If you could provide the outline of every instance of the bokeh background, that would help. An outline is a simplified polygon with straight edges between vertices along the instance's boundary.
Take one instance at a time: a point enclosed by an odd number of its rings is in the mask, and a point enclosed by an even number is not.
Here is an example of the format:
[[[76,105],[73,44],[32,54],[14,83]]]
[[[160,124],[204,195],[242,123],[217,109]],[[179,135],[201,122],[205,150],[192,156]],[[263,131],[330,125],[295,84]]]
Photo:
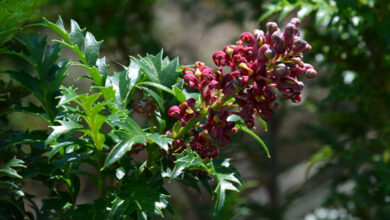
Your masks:
[[[25,0],[27,12],[20,11],[17,7],[10,16],[23,16],[25,21],[15,20],[21,25],[40,21],[42,16],[55,21],[60,14],[64,21],[73,19],[93,33],[98,40],[104,40],[102,52],[114,70],[119,67],[117,63],[128,64],[130,56],[154,54],[162,49],[170,57],[180,57],[180,64],[191,64],[199,60],[211,65],[213,52],[235,42],[242,32],[258,28],[265,29],[266,21],[277,21],[282,28],[293,17],[299,16],[302,21],[301,29],[304,37],[313,47],[312,52],[305,57],[305,61],[314,65],[319,75],[315,80],[303,80],[305,84],[302,103],[296,104],[281,100],[281,107],[272,118],[267,133],[259,123],[256,132],[268,146],[272,157],[268,159],[256,142],[243,134],[236,136],[234,142],[221,150],[223,157],[231,157],[243,179],[243,185],[240,193],[230,193],[223,211],[216,216],[212,216],[213,203],[207,192],[200,196],[194,191],[179,184],[167,184],[167,189],[171,193],[175,215],[167,215],[166,219],[303,219],[307,220],[324,219],[390,219],[390,2],[386,0],[293,0],[272,1],[252,0],[245,1],[233,0],[82,0],[49,0]],[[15,129],[44,128],[48,125],[39,119],[20,113],[8,114],[9,126]],[[81,87],[80,91],[88,91],[86,79],[76,79],[83,74],[82,69],[72,68],[67,85],[74,84]],[[89,183],[85,181],[79,203],[90,201],[97,197]],[[44,197],[46,191],[32,182],[26,182],[25,190]],[[1,54],[0,59],[1,68],[18,65],[18,60]],[[0,29],[0,43],[6,42]],[[0,6],[5,6],[8,0],[1,0]],[[0,24],[5,25],[4,12]],[[72,55],[65,50],[66,57]],[[26,96],[23,101],[32,99]]]

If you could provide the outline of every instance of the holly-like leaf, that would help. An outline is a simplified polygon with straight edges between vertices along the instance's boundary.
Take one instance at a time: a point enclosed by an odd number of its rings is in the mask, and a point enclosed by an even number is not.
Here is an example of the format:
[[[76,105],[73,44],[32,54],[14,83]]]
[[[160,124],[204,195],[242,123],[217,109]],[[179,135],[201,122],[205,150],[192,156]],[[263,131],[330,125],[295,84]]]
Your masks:
[[[164,135],[158,134],[159,133],[155,133],[151,134],[148,134],[146,135],[146,139],[155,143],[161,147],[163,149],[168,152],[168,144],[171,144],[173,140],[174,139],[169,138]]]
[[[164,217],[162,210],[167,208],[169,195],[160,192],[161,186],[158,185],[145,178],[141,178],[137,179],[132,178],[131,181],[125,181],[121,187],[116,195],[116,198],[113,200],[111,210],[108,217],[110,219],[121,219],[121,216],[128,215],[132,213],[137,213],[138,219],[147,219],[147,214],[153,214],[162,217]]]
[[[125,132],[129,134],[140,135],[144,135],[144,133],[141,127],[131,118],[126,115],[112,115],[108,118],[108,122],[113,128],[114,129],[118,129],[114,126],[117,126],[120,130]]]
[[[92,66],[95,65],[99,54],[100,47],[102,43],[102,41],[96,41],[95,37],[89,32],[87,32],[84,41],[85,48],[84,50],[85,58],[87,62],[87,64]]]
[[[136,144],[146,144],[145,136],[143,135],[127,135],[127,137],[119,142],[110,152],[105,161],[103,169],[108,167],[110,166],[119,160],[123,157],[125,153],[131,150],[133,145]]]
[[[126,70],[122,70],[124,71],[116,72],[111,76],[108,76],[106,81],[106,85],[107,87],[111,86],[114,88],[115,92],[115,101],[120,105],[122,105],[128,93],[128,86],[130,82],[127,77],[126,74],[127,74]]]
[[[59,96],[60,99],[58,105],[61,106],[66,104],[77,99],[78,98],[78,94],[76,93],[76,89],[74,89],[71,87],[66,87],[62,86],[60,87],[61,93],[63,95]]]
[[[0,176],[8,175],[6,176],[8,176],[22,179],[23,177],[19,175],[15,169],[13,168],[25,168],[24,161],[20,160],[15,157],[9,161],[1,168],[0,169]]]
[[[71,19],[71,29],[69,34],[70,42],[77,45],[81,50],[82,43],[84,42],[84,35],[85,29],[80,29],[79,25],[78,24],[75,20]]]
[[[62,155],[64,152],[64,148],[69,146],[70,145],[74,144],[74,142],[66,141],[68,142],[64,142],[57,144],[51,146],[52,150],[50,151],[48,159],[50,160],[51,159],[58,153],[60,152]]]
[[[104,57],[100,58],[98,58],[96,62],[96,67],[98,71],[102,76],[102,80],[101,80],[103,87],[105,84],[105,82],[109,72],[109,65],[106,64],[106,58]]]
[[[177,71],[177,67],[179,63],[178,58],[176,58],[170,62],[159,74],[158,76],[161,83],[163,85],[167,87],[171,87],[176,81],[179,76],[180,76],[181,72]]]
[[[128,94],[130,94],[132,92],[135,85],[138,80],[142,75],[140,73],[140,66],[135,62],[131,60],[129,67],[126,69],[127,73],[127,76],[129,80],[128,89]]]
[[[174,155],[177,159],[175,162],[175,166],[171,172],[169,172],[169,175],[170,179],[175,179],[181,175],[182,175],[184,170],[188,169],[189,170],[206,170],[208,169],[205,163],[204,163],[202,159],[197,153],[193,151],[186,150],[179,154],[174,154]]]
[[[151,61],[147,59],[143,58],[138,59],[133,57],[131,57],[132,62],[134,62],[138,64],[140,68],[148,77],[150,81],[157,83],[159,83],[159,81],[156,68],[155,67]]]
[[[58,137],[63,134],[67,133],[67,132],[83,128],[83,126],[74,120],[69,119],[67,120],[63,120],[57,121],[62,125],[56,126],[51,126],[51,127],[53,130],[45,142],[46,146],[47,145],[51,143]]]
[[[226,195],[226,191],[238,191],[238,186],[241,185],[240,177],[236,169],[229,163],[230,159],[228,158],[222,160],[214,160],[208,163],[208,167],[211,168],[211,173],[214,177],[217,182],[217,186],[214,192],[215,192],[217,197],[214,212],[218,212],[223,206],[225,202]]]
[[[40,91],[40,87],[39,80],[35,77],[33,77],[28,73],[22,70],[20,71],[6,70],[8,71],[3,71],[3,73],[8,74],[10,77],[18,82],[31,93],[42,102],[43,101],[42,92]]]

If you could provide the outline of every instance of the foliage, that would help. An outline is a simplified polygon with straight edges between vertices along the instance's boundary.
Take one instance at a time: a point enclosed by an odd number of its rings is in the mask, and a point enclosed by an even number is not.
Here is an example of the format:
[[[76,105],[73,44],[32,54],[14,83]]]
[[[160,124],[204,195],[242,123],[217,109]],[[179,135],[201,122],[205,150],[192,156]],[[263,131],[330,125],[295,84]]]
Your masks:
[[[297,1],[273,1],[267,5],[268,15],[278,12],[281,19],[290,11],[307,21],[305,37],[312,42],[316,59],[322,72],[330,73],[320,81],[319,86],[329,86],[329,95],[317,105],[318,119],[311,125],[318,139],[324,143],[324,147],[311,159],[311,166],[314,162],[325,161],[321,174],[331,171],[338,173],[332,181],[331,191],[325,205],[345,209],[350,215],[364,219],[389,219],[388,187],[390,183],[388,179],[389,127],[390,98],[389,94],[390,70],[389,62],[390,42],[389,36],[390,14],[388,1],[328,1],[324,0],[314,1],[299,0]],[[348,183],[353,186],[350,192],[340,191],[340,187]]]
[[[104,49],[107,51],[120,53],[121,57],[119,57],[122,62],[126,61],[129,53],[132,54],[144,53],[147,51],[154,54],[158,52],[160,47],[158,40],[158,34],[153,33],[154,10],[154,6],[160,1],[156,0],[117,0],[114,5],[111,0],[99,0],[101,1],[87,0],[82,1],[72,0],[65,1],[59,0],[51,0],[42,6],[42,14],[54,20],[60,13],[65,20],[74,19],[80,24],[87,26],[97,39],[104,39],[111,46]]]
[[[30,19],[34,15],[36,11],[46,0],[4,0],[0,2],[0,46],[11,39],[15,33],[19,30],[26,20]]]
[[[68,30],[60,17],[54,24],[45,18],[41,23],[27,25],[24,29],[42,27],[54,31],[61,38],[50,45],[45,37],[34,34],[22,34],[14,39],[23,47],[19,52],[12,48],[3,48],[0,52],[18,57],[31,67],[18,70],[3,70],[2,74],[7,74],[37,100],[38,104],[17,105],[11,102],[3,114],[13,111],[29,113],[39,117],[46,121],[51,129],[50,135],[43,131],[22,131],[1,130],[1,151],[5,152],[3,160],[8,161],[0,170],[8,178],[14,180],[1,196],[7,206],[13,206],[17,209],[3,210],[5,216],[18,218],[20,214],[34,219],[32,212],[26,212],[23,199],[31,206],[37,218],[68,218],[73,219],[86,218],[101,219],[146,219],[152,216],[164,217],[164,210],[171,210],[168,200],[170,196],[164,187],[164,180],[181,182],[201,193],[200,184],[216,199],[214,213],[218,213],[224,206],[228,191],[238,191],[241,182],[240,177],[228,158],[217,158],[220,147],[230,143],[230,135],[242,130],[254,137],[269,155],[268,150],[263,141],[249,129],[254,128],[254,114],[268,122],[276,106],[274,102],[276,94],[271,93],[270,88],[275,86],[284,97],[299,103],[302,86],[296,77],[304,74],[311,76],[316,73],[312,66],[301,62],[302,52],[310,51],[310,45],[298,37],[293,42],[293,38],[298,32],[299,20],[292,20],[283,36],[275,23],[270,23],[266,35],[258,30],[255,35],[245,32],[238,43],[214,54],[214,62],[221,68],[212,69],[199,62],[192,66],[180,66],[178,58],[172,59],[165,57],[162,50],[155,55],[132,57],[128,66],[122,65],[122,71],[111,73],[104,57],[99,57],[102,41],[98,41],[91,32],[81,29],[73,19]],[[50,191],[50,195],[39,209],[32,199],[32,195],[22,195],[17,180],[31,178],[46,186]],[[83,77],[91,80],[90,92],[78,93],[76,88],[63,86],[62,82],[70,72],[71,65],[84,68],[89,74]],[[92,203],[78,204],[81,176],[85,176],[96,184],[98,197]],[[69,48],[77,57],[78,61],[59,60],[63,47]],[[222,68],[225,64],[231,67],[231,73],[222,74]],[[96,173],[87,172],[81,167],[87,163]],[[142,151],[147,157],[140,160],[136,155]],[[19,174],[14,168],[28,167]],[[135,116],[143,118],[145,123],[137,122]],[[258,50],[260,54],[253,56],[253,52]],[[8,197],[16,192],[18,196]],[[287,46],[281,46],[285,40]]]

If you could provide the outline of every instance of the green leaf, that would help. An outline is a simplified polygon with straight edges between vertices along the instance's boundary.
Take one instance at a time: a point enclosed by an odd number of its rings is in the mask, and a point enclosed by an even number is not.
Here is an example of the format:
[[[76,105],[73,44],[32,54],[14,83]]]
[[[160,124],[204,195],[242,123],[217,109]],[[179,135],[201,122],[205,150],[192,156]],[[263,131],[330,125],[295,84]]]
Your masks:
[[[111,210],[108,217],[110,219],[123,219],[120,217],[127,215],[128,217],[132,213],[137,213],[137,219],[147,219],[147,214],[153,214],[162,217],[164,217],[162,210],[167,208],[169,195],[161,193],[161,187],[155,183],[151,182],[145,178],[132,178],[131,181],[125,181],[124,183],[118,191],[120,191],[115,195],[115,199],[113,200]]]
[[[52,70],[52,71],[49,76],[50,78],[50,82],[48,86],[48,91],[50,95],[57,93],[57,91],[60,87],[67,75],[67,71],[69,70],[70,65],[68,61],[69,60],[62,60],[56,64]]]
[[[280,22],[293,10],[295,9],[295,6],[290,4],[286,4],[288,5],[285,5],[280,13],[278,20]]]
[[[71,88],[73,87],[66,88],[68,87],[61,86],[60,88],[62,96],[61,94],[60,98],[59,96],[60,100],[58,104],[59,106],[64,105],[68,103],[77,99],[78,98],[78,94],[76,93],[76,89]]]
[[[332,150],[331,146],[324,146],[317,152],[311,156],[307,164],[307,170],[305,176],[307,177],[312,167],[316,164],[322,161],[328,160],[332,158],[334,154],[333,150]]]
[[[78,24],[75,20],[71,19],[71,29],[69,35],[70,41],[71,43],[76,45],[81,49],[83,41],[84,41],[84,35],[85,29],[80,29],[80,28]]]
[[[99,52],[102,41],[96,41],[95,37],[89,32],[87,32],[84,40],[85,48],[84,52],[86,60],[88,65],[92,66],[96,64],[97,59],[99,55]]]
[[[133,57],[131,57],[132,61],[138,64],[140,68],[148,77],[152,82],[159,83],[159,80],[157,75],[157,71],[153,64],[149,61],[148,60],[143,58],[137,59]]]
[[[181,89],[179,89],[175,84],[173,87],[173,90],[175,94],[175,96],[180,103],[185,102],[186,100],[186,96]]]
[[[113,126],[118,126],[120,130],[124,131],[130,134],[139,135],[144,135],[144,133],[141,127],[131,118],[126,115],[110,115],[112,116],[108,118],[108,123],[112,125]]]
[[[159,133],[155,133],[151,134],[148,134],[146,135],[146,139],[155,143],[161,147],[163,149],[168,152],[168,144],[171,144],[173,140],[174,139],[169,138],[164,135],[158,134]]]
[[[127,139],[123,140],[122,140],[116,145],[114,147],[106,158],[103,169],[106,168],[110,166],[119,160],[123,157],[125,153],[131,150],[133,145],[136,144],[146,144],[145,136],[143,135],[134,135],[136,136],[129,135]]]
[[[130,82],[127,78],[126,74],[127,74],[126,70],[122,70],[124,71],[116,72],[111,76],[108,76],[106,81],[106,85],[107,87],[112,86],[115,90],[115,99],[116,103],[121,104],[119,105],[123,104],[124,101],[128,93],[128,86]]]
[[[226,195],[226,191],[230,190],[231,191],[239,191],[237,187],[237,186],[241,185],[241,182],[239,178],[240,178],[236,169],[229,163],[230,160],[231,159],[227,158],[223,160],[215,160],[211,161],[208,165],[212,170],[211,172],[217,182],[218,183],[216,188],[215,191],[217,197],[214,212],[215,213],[222,209],[223,206],[225,202]]]
[[[163,85],[167,87],[171,87],[176,81],[179,76],[180,76],[181,72],[177,71],[177,67],[179,62],[178,59],[179,58],[176,58],[170,62],[167,67],[165,67],[163,71],[160,72],[158,76],[161,83]]]
[[[49,73],[55,65],[56,62],[60,56],[60,53],[63,47],[61,44],[57,43],[56,43],[51,46],[48,46],[44,55],[44,60],[41,66],[43,79],[45,79],[49,77]],[[56,71],[52,71],[52,73],[57,73],[56,72]],[[54,74],[51,77],[52,80],[54,75]]]
[[[250,135],[256,139],[261,145],[265,151],[269,159],[271,157],[269,153],[269,151],[267,147],[263,141],[262,141],[260,137],[259,137],[251,130],[245,125],[243,124],[240,124],[236,125],[236,127],[242,129],[242,130]]]
[[[268,132],[268,128],[267,123],[264,119],[259,116],[257,116],[258,119],[262,124],[265,130],[265,132]]]
[[[8,74],[10,77],[18,82],[25,88],[42,102],[43,100],[42,94],[40,90],[40,86],[39,81],[36,77],[32,77],[31,75],[26,72],[22,70],[21,71],[17,71],[7,70],[8,71],[3,71],[3,73]]]
[[[15,157],[9,161],[1,168],[0,169],[0,176],[5,175],[7,175],[13,177],[22,179],[23,177],[19,175],[15,169],[12,168],[25,168],[24,161],[20,160],[21,159],[16,159],[16,157]]]
[[[141,86],[137,86],[138,88],[142,90],[146,93],[150,95],[150,96],[156,103],[159,109],[162,114],[165,114],[165,110],[162,97],[160,97],[157,93],[150,89],[146,87]]]
[[[105,82],[109,72],[109,67],[106,63],[106,58],[104,57],[100,58],[98,58],[96,64],[97,69],[99,73],[100,73],[102,77],[101,83],[104,87],[105,83]]]
[[[69,37],[64,27],[62,21],[62,17],[61,19],[60,15],[56,23],[57,24],[55,24],[51,22],[45,18],[43,18],[44,22],[45,23],[34,24],[29,26],[41,26],[46,27],[51,29],[61,36],[62,37],[67,41],[70,42]],[[58,26],[57,23],[60,25],[62,24],[62,26]]]
[[[140,72],[140,66],[135,62],[131,60],[130,63],[129,67],[126,69],[127,73],[127,76],[129,80],[128,89],[128,95],[131,94],[136,83],[139,79],[141,75]]]
[[[202,159],[197,153],[193,151],[186,150],[179,154],[174,154],[174,155],[177,159],[174,163],[176,164],[175,165],[174,169],[170,172],[168,170],[170,179],[175,179],[178,177],[183,174],[184,170],[188,169],[191,170],[208,170],[207,166],[204,163]]]
[[[145,85],[152,86],[156,88],[161,89],[161,90],[169,93],[173,95],[175,95],[174,91],[173,91],[167,87],[161,84],[156,83],[152,82],[142,82],[137,85]]]
[[[65,28],[64,29],[63,21],[60,15],[59,18],[57,20],[55,25],[59,28],[65,33],[67,32]]]
[[[262,14],[262,15],[258,20],[259,23],[263,22],[266,19],[272,15],[279,12],[283,9],[281,6],[273,4],[274,3],[271,3],[264,6],[265,9],[266,7],[266,12]]]
[[[63,134],[67,133],[67,132],[83,128],[83,126],[74,120],[68,119],[69,120],[65,120],[57,121],[62,125],[56,126],[51,126],[51,127],[53,130],[45,142],[46,146],[47,145],[51,143],[58,137]]]
[[[11,112],[21,112],[33,115],[38,117],[50,124],[50,120],[44,109],[40,106],[38,106],[30,102],[29,101],[28,106],[24,107],[23,107],[19,105],[15,105],[15,107],[14,108],[9,111]]]
[[[232,114],[228,116],[227,121],[230,122],[234,122],[238,123],[243,124],[245,123],[243,119],[238,115],[234,114]]]
[[[74,142],[67,141],[69,142],[64,142],[57,144],[51,146],[52,150],[50,151],[48,159],[50,160],[51,159],[58,153],[60,152],[62,155],[64,152],[64,148],[69,146],[70,145],[74,144]]]

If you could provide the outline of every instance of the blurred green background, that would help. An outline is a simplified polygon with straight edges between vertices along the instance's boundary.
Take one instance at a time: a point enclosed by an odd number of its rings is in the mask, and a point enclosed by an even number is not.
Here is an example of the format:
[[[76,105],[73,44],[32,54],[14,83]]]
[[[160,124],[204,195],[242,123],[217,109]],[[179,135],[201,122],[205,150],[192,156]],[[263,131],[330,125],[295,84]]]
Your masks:
[[[294,104],[281,100],[281,107],[273,117],[266,132],[261,129],[256,130],[269,147],[272,158],[268,160],[255,141],[238,134],[233,143],[223,149],[221,156],[231,157],[243,177],[244,185],[241,193],[230,193],[227,204],[219,215],[212,216],[212,200],[205,194],[199,197],[196,192],[177,184],[166,185],[173,198],[175,216],[167,215],[167,219],[301,219],[309,220],[322,219],[390,219],[390,2],[386,0],[286,0],[279,1],[196,0],[137,0],[86,0],[82,1],[2,0],[0,4],[0,46],[12,45],[11,37],[24,24],[40,21],[42,16],[54,21],[60,14],[65,22],[72,18],[95,35],[98,40],[104,40],[102,51],[114,69],[119,63],[128,64],[128,55],[155,53],[163,48],[170,57],[179,56],[181,64],[190,64],[200,60],[211,65],[213,52],[235,42],[243,31],[250,31],[256,28],[265,29],[266,21],[277,21],[282,28],[291,17],[300,17],[302,21],[302,34],[314,49],[304,60],[317,68],[318,78],[310,81],[303,79],[305,86],[302,104]],[[42,120],[13,112],[1,121],[9,120],[11,127],[15,129],[43,128],[47,126]],[[0,69],[18,65],[19,61],[7,56],[0,55]],[[78,68],[72,68],[72,78],[65,83],[83,86],[83,81],[75,79],[82,74]],[[1,96],[13,88],[0,84]],[[84,186],[83,201],[89,201],[88,186]],[[14,103],[0,101],[1,110]],[[14,97],[15,103],[20,99]]]

